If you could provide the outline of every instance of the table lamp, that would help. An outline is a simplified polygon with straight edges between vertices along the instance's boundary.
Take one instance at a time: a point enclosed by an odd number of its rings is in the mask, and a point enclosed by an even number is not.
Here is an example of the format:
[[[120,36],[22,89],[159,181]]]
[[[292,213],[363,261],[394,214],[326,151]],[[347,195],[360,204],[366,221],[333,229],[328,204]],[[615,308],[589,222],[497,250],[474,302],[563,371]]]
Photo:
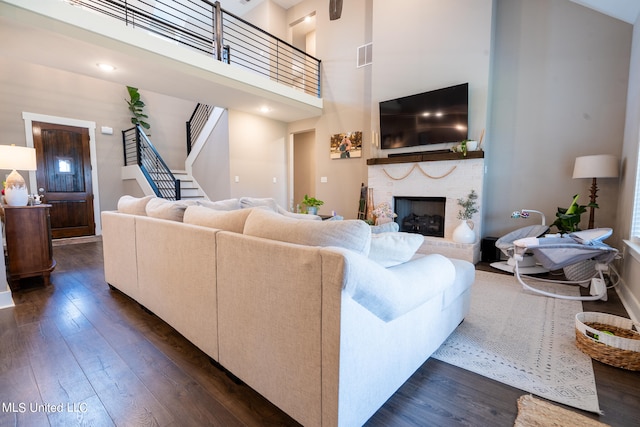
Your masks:
[[[597,192],[597,178],[617,178],[619,175],[619,161],[614,155],[590,155],[590,156],[576,157],[573,174],[573,178],[591,178],[592,182],[590,196],[590,201],[592,205],[590,211],[588,229],[594,229],[594,205],[596,204]]]
[[[33,171],[37,169],[36,156],[36,152],[34,148],[26,147],[20,147],[13,145],[0,145],[0,169],[13,170],[6,178],[5,195],[5,201],[10,206],[26,206],[28,203],[28,191],[24,179],[16,170]]]

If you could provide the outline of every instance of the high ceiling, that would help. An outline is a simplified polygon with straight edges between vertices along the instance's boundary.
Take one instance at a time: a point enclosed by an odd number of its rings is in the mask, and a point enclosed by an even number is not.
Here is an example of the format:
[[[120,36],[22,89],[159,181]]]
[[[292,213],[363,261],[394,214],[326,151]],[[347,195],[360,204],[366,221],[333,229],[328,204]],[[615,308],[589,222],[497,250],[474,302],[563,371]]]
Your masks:
[[[631,24],[634,24],[640,13],[640,0],[570,0],[576,3]]]

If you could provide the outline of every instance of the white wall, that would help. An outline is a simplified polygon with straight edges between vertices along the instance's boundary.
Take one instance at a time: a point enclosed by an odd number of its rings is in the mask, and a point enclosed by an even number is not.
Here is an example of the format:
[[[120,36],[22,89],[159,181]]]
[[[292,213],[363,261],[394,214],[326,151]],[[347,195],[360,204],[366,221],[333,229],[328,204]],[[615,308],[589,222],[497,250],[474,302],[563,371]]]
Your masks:
[[[495,40],[491,97],[491,116],[486,145],[487,174],[485,197],[485,236],[502,236],[508,232],[532,223],[509,219],[512,211],[524,208],[541,210],[546,214],[548,222],[554,222],[557,206],[568,207],[574,194],[580,194],[579,203],[589,204],[590,179],[572,179],[573,164],[576,156],[596,154],[612,154],[620,157],[622,147],[632,26],[566,0],[496,0]],[[619,237],[615,219],[618,197],[617,180],[602,179],[597,183],[600,189],[597,200],[600,206],[595,215],[595,227],[613,227]],[[583,216],[581,225],[585,229],[589,213]]]
[[[287,146],[286,131],[287,127],[285,123],[237,111],[229,111],[229,146],[231,185],[230,197],[272,197],[285,209],[289,207],[286,194]],[[238,176],[238,183],[233,179]]]
[[[636,180],[640,142],[640,16],[634,27],[630,66],[625,129],[622,156],[622,171],[620,183],[619,197],[617,205],[617,219],[618,235],[627,240],[631,237],[631,223],[633,215],[634,194],[636,187]],[[640,321],[640,255],[638,246],[632,247],[619,243],[616,247],[624,251],[624,257],[621,263],[623,285],[619,287],[619,293],[624,302],[627,309],[636,321]]]
[[[131,128],[130,117],[125,100],[128,96],[125,86],[105,81],[29,63],[22,62],[0,56],[0,97],[3,105],[0,109],[0,128],[3,134],[2,144],[25,145],[25,134],[22,113],[27,112],[95,122],[97,126],[96,135],[96,146],[100,187],[100,207],[104,210],[115,209],[119,196],[140,191],[120,179],[120,168],[123,164],[123,154],[121,130]],[[185,125],[195,106],[194,102],[186,101],[139,89],[150,118],[152,140],[170,167],[183,169],[186,156]],[[101,126],[113,127],[114,135],[104,135],[100,133]],[[178,155],[183,159],[181,165]]]

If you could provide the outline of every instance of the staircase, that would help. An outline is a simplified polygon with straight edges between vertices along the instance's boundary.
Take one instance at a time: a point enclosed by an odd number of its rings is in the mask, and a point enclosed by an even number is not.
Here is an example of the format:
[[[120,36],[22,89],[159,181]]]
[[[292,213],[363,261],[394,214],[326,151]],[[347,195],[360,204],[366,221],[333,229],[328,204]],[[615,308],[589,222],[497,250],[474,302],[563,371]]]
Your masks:
[[[181,200],[206,200],[207,198],[202,190],[193,177],[189,175],[187,171],[183,170],[171,170],[175,178],[180,181]]]
[[[187,124],[187,159],[185,163],[186,170],[170,170],[165,163],[143,130],[139,125],[123,131],[124,167],[122,173],[122,179],[135,179],[139,184],[145,195],[154,195],[171,200],[208,200],[208,198],[191,174],[193,162],[221,116],[223,110],[199,103]]]

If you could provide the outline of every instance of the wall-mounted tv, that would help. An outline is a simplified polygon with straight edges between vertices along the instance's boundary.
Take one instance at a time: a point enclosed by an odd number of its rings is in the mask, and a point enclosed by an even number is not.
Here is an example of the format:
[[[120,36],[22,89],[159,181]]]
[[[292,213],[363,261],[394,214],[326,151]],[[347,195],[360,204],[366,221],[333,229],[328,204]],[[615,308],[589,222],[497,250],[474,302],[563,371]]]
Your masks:
[[[459,142],[468,138],[468,83],[458,85],[449,87],[386,101],[379,102],[380,114],[380,140],[382,149],[389,149],[452,142]]]

